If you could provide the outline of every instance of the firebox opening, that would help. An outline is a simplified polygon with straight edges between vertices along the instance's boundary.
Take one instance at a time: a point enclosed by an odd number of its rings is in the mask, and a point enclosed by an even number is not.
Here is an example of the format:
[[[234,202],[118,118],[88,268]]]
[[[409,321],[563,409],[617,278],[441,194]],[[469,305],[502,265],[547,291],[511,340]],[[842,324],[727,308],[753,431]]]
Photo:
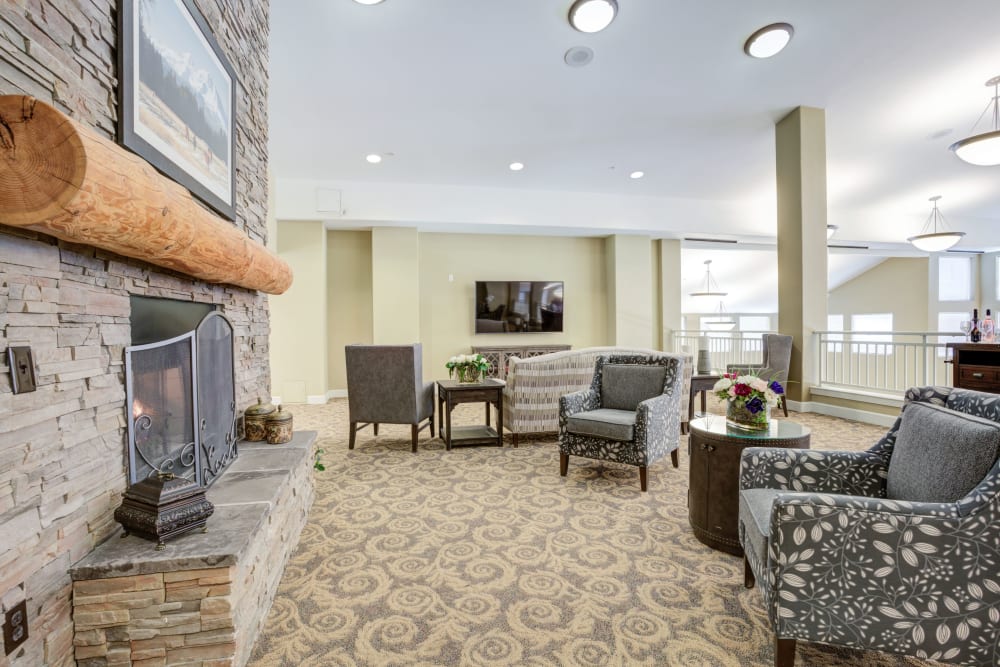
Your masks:
[[[131,312],[130,317],[132,345],[141,345],[158,342],[175,337],[194,330],[209,313],[219,309],[215,304],[139,296],[130,296]]]

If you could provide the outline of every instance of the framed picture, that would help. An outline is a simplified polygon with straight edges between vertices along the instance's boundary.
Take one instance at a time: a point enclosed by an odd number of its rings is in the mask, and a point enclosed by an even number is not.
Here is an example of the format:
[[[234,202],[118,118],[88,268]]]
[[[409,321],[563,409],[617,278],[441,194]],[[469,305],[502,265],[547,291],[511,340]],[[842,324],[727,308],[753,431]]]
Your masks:
[[[234,70],[223,54],[205,20],[192,0],[120,0],[119,5],[119,141],[229,220],[235,219],[235,90],[238,84]]]

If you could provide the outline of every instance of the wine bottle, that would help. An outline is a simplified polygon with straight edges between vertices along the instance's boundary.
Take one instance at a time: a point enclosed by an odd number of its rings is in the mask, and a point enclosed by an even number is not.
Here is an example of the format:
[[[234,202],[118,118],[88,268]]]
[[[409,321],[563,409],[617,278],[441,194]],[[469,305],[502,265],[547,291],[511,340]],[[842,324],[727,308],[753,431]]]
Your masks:
[[[981,335],[980,324],[978,316],[978,309],[973,309],[972,327],[970,334],[970,342],[977,343],[981,341]]]
[[[995,339],[995,324],[993,319],[991,316],[991,310],[986,308],[986,314],[981,326],[982,341],[988,343],[993,343]]]

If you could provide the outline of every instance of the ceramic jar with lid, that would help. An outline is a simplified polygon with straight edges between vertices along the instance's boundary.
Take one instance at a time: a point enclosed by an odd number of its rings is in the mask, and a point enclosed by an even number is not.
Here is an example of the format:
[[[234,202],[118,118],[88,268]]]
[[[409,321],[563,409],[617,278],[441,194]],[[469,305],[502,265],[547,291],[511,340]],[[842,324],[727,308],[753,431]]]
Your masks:
[[[245,439],[248,441],[258,442],[266,439],[266,421],[268,416],[277,411],[271,403],[264,404],[262,399],[258,399],[258,404],[251,406],[245,410],[244,417]]]
[[[266,418],[266,439],[269,444],[283,444],[291,441],[293,428],[293,417],[291,412],[283,410],[280,404],[276,411],[269,414]]]

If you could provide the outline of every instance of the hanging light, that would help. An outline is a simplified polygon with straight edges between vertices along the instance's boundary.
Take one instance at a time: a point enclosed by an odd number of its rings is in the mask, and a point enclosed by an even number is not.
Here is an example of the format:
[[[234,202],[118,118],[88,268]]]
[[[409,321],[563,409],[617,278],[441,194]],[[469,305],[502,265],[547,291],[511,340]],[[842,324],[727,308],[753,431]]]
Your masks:
[[[702,319],[702,326],[711,331],[731,331],[736,325],[735,319],[726,312],[723,301],[721,299],[713,317]]]
[[[992,106],[992,130],[971,136],[954,143],[949,147],[959,158],[968,163],[979,166],[991,166],[1000,165],[1000,75],[987,81],[985,85],[994,89],[992,98],[976,123],[977,126]]]
[[[827,240],[831,239],[836,232],[839,228],[837,225],[829,224],[826,227],[826,236]]]
[[[713,260],[705,260],[704,263],[706,267],[705,282],[705,289],[701,291],[690,292],[690,296],[695,297],[717,297],[719,298],[727,296],[727,292],[719,290],[718,286],[711,277],[710,272],[710,266]]]
[[[927,252],[938,252],[946,250],[958,243],[965,234],[964,232],[938,231],[939,220],[942,228],[946,228],[946,223],[944,217],[939,211],[937,202],[942,197],[939,195],[928,198],[933,204],[933,210],[924,225],[920,234],[906,239],[918,249]]]

